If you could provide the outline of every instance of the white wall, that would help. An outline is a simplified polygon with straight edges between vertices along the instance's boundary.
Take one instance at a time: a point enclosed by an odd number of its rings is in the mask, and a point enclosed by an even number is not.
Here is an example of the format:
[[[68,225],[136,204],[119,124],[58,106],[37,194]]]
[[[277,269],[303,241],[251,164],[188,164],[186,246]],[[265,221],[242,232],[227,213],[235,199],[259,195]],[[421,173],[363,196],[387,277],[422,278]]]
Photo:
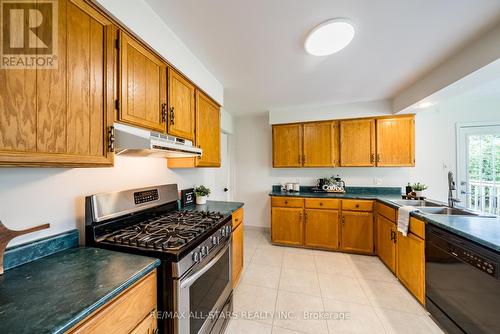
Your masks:
[[[304,185],[312,185],[317,178],[338,174],[345,179],[347,185],[358,185],[403,186],[410,182],[420,181],[429,184],[428,197],[440,200],[447,200],[447,181],[446,176],[449,169],[455,170],[455,123],[466,122],[500,120],[500,98],[486,97],[475,98],[461,97],[442,104],[431,110],[419,112],[416,116],[416,168],[334,168],[312,169],[272,169],[272,149],[271,128],[267,115],[237,117],[235,122],[236,156],[236,187],[235,200],[245,202],[246,223],[255,226],[270,226],[270,202],[268,195],[272,185],[290,181],[299,181]]]
[[[147,3],[142,0],[96,0],[117,19],[147,43],[173,65],[181,71],[191,80],[220,104],[223,105],[223,86],[206,68],[175,34],[165,23],[153,10]]]
[[[30,169],[12,168],[0,169],[0,220],[8,227],[12,229],[21,229],[45,223],[51,223],[51,229],[37,232],[17,238],[10,243],[8,247],[28,241],[55,234],[78,227],[80,231],[82,240],[84,229],[84,196],[100,192],[120,190],[162,184],[177,183],[180,189],[191,187],[198,184],[204,184],[213,189],[215,176],[219,169],[201,169],[169,170],[166,166],[166,160],[158,158],[141,158],[116,156],[115,161],[115,166],[111,168],[88,168],[82,169],[42,168]]]

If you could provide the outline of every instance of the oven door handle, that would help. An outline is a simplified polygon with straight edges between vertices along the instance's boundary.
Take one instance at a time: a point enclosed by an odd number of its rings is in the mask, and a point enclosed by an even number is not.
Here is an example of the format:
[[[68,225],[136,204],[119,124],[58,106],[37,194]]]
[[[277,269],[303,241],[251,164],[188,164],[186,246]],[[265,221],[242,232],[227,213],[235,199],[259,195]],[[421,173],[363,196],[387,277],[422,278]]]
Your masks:
[[[180,285],[180,289],[182,289],[191,285],[201,276],[214,266],[218,261],[224,254],[231,244],[229,241],[226,246],[219,251],[216,256],[212,259],[201,269],[185,279]]]

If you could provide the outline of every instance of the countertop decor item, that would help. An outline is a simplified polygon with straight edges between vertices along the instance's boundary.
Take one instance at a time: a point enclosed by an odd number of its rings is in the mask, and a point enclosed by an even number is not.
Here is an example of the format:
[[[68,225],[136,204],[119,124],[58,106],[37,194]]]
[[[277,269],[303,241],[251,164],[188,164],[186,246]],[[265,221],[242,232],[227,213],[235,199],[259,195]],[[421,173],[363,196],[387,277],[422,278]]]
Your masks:
[[[3,266],[3,259],[4,253],[8,243],[13,239],[19,236],[29,233],[49,228],[51,224],[45,224],[37,226],[23,230],[17,231],[8,229],[0,220],[0,275],[2,275],[4,271]]]
[[[428,186],[422,183],[418,182],[416,183],[415,183],[411,186],[412,188],[415,193],[415,197],[419,198],[424,197],[423,193],[428,187]]]
[[[203,185],[197,186],[194,190],[196,197],[196,204],[206,204],[207,197],[208,197],[211,192],[209,188],[208,188]]]

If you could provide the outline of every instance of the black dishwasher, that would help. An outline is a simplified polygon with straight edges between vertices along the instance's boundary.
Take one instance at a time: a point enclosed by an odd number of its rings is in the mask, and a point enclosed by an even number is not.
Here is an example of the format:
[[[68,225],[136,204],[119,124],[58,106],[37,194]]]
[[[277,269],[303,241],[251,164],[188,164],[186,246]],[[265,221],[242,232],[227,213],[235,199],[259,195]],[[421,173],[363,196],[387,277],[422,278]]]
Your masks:
[[[428,310],[438,323],[449,333],[469,333],[479,334],[500,333],[500,279],[498,271],[500,267],[500,255],[475,243],[433,226],[426,225],[426,306]]]

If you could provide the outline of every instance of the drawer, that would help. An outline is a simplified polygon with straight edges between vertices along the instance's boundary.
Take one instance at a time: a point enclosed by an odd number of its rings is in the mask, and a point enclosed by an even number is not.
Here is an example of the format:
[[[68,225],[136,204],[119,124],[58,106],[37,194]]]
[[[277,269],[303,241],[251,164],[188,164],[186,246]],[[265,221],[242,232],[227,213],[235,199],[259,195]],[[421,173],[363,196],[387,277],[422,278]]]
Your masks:
[[[130,333],[135,328],[156,309],[157,301],[156,295],[157,293],[157,279],[156,270],[147,276],[92,314],[68,332],[72,334],[109,333]]]
[[[308,208],[329,209],[339,209],[340,205],[340,200],[336,199],[323,199],[313,198],[315,199],[310,198],[306,198],[305,201],[305,207]]]
[[[397,210],[396,209],[383,204],[377,203],[377,213],[383,216],[393,222],[396,222],[397,212]]]
[[[363,200],[342,200],[342,210],[351,211],[373,211],[373,201]]]
[[[243,208],[240,208],[232,213],[232,227],[233,231],[237,227],[243,222],[244,214]]]
[[[409,232],[410,232],[421,238],[425,240],[425,223],[417,218],[411,217],[410,218]]]
[[[304,199],[302,198],[282,197],[272,197],[272,201],[271,203],[273,207],[293,207],[302,208],[304,205]]]

